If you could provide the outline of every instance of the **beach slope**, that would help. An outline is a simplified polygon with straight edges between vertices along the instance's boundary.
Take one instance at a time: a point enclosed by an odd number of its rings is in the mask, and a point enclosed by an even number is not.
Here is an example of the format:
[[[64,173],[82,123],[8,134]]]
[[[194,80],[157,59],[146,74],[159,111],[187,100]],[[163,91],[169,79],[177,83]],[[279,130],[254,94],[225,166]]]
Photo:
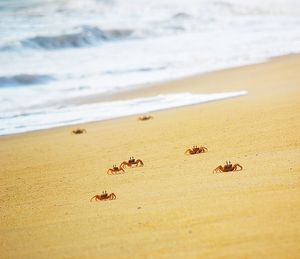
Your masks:
[[[174,92],[207,93],[246,90],[249,95],[227,100],[152,113],[153,120],[138,121],[137,116],[80,125],[88,131],[84,134],[74,135],[69,132],[77,126],[59,128],[9,136],[0,137],[0,253],[2,258],[59,258],[63,257],[140,258],[184,257],[195,258],[237,257],[244,258],[297,258],[300,253],[300,89],[300,55],[293,55],[274,59],[266,63],[221,71],[170,82],[124,94],[121,98],[129,98]],[[126,169],[126,173],[117,175],[106,175],[107,169],[131,157],[143,159],[144,167]],[[224,164],[226,160],[243,165],[243,170],[232,173],[212,174],[213,168]],[[105,190],[115,193],[117,200],[101,202],[90,202],[90,197]],[[190,156],[183,153],[194,144],[208,147],[208,152]]]

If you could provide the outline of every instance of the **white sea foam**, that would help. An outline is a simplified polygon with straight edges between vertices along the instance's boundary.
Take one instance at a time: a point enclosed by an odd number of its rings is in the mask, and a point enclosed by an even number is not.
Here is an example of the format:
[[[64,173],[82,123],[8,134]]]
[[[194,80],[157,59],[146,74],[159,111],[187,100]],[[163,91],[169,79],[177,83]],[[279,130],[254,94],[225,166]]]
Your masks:
[[[97,121],[132,115],[145,113],[172,108],[198,104],[230,98],[246,95],[247,91],[241,91],[237,92],[232,92],[208,94],[198,94],[184,93],[161,95],[150,97],[127,100],[80,105],[78,106],[56,107],[52,108],[15,112],[5,112],[0,118],[1,122],[0,135],[10,134],[55,127],[93,121]]]

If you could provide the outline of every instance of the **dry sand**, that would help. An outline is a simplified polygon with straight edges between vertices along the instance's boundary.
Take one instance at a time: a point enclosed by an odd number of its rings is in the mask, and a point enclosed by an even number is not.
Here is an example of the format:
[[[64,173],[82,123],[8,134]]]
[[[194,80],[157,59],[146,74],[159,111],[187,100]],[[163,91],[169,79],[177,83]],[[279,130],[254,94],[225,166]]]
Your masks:
[[[136,116],[82,125],[87,129],[87,134],[73,135],[69,133],[74,127],[66,127],[4,137],[0,137],[0,258],[60,258],[64,257],[139,258],[183,257],[194,258],[298,258],[300,252],[300,55],[293,55],[274,59],[267,63],[216,72],[166,83],[121,95],[115,98],[131,98],[165,92],[216,92],[236,90],[248,90],[249,95],[228,100],[152,113],[154,120],[140,122]],[[105,174],[108,168],[127,159],[132,155],[143,160],[146,166],[126,170],[125,174],[112,176]],[[212,170],[227,160],[244,165],[244,170],[234,173],[212,174]],[[90,197],[104,190],[116,193],[117,199],[113,201],[101,202],[89,202]],[[208,147],[208,153],[191,156],[183,155],[186,149],[196,144]]]

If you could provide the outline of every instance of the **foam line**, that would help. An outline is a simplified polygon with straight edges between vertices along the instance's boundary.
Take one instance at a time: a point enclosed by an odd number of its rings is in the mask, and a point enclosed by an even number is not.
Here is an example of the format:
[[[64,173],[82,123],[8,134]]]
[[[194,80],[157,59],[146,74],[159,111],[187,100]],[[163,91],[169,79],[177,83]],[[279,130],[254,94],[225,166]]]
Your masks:
[[[209,94],[201,94],[183,93],[160,95],[149,97],[126,100],[88,104],[76,106],[69,106],[61,108],[56,107],[26,111],[5,113],[0,119],[1,126],[0,135],[10,134],[50,128],[87,122],[98,121],[121,117],[132,115],[142,114],[151,112],[190,105],[194,105],[214,101],[246,95],[248,91],[239,91],[237,92],[229,92]]]

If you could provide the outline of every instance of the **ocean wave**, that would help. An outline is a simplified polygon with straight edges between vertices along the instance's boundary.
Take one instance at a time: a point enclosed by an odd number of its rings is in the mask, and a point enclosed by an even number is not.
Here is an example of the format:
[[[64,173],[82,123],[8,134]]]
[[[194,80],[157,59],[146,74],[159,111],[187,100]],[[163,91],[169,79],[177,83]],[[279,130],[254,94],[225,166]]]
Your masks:
[[[102,30],[97,27],[86,26],[82,26],[79,32],[59,35],[55,36],[38,36],[20,41],[17,45],[27,48],[53,50],[57,49],[74,48],[78,48],[96,44],[101,42],[127,39],[132,36],[133,32],[132,30],[124,29]],[[11,47],[9,46],[5,46],[4,49]]]
[[[20,75],[8,76],[0,76],[0,87],[7,87],[27,85],[42,84],[46,83],[49,81],[54,80],[54,77],[47,75],[42,75],[24,74],[18,74]]]

